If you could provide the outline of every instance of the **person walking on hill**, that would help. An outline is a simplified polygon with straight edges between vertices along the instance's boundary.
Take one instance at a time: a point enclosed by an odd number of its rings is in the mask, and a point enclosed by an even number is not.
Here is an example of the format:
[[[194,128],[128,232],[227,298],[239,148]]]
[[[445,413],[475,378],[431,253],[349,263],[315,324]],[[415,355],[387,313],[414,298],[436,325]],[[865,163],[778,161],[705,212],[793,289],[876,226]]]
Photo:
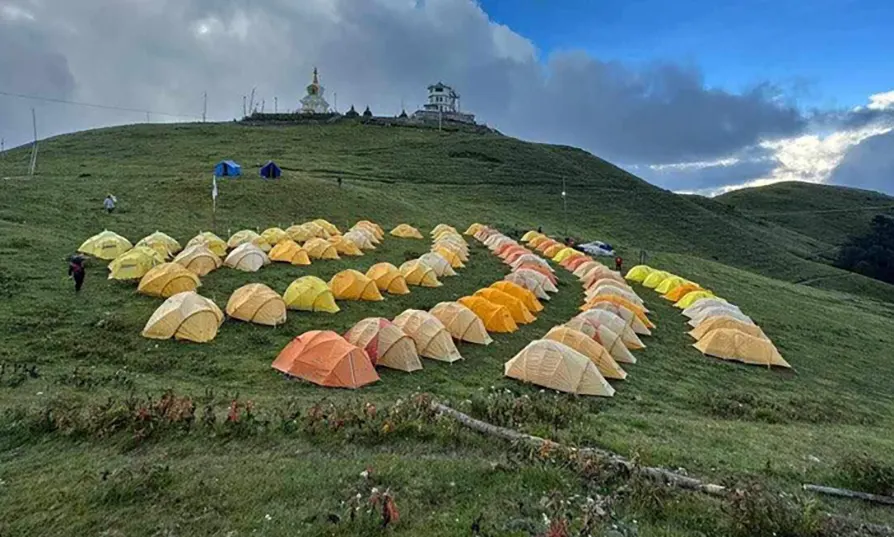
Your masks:
[[[81,290],[85,277],[84,259],[78,255],[70,257],[68,272],[69,276],[74,280],[76,294]]]
[[[115,210],[116,206],[116,199],[112,194],[108,194],[103,203],[103,206],[109,215]]]
[[[615,259],[615,263],[616,271],[618,272],[622,272],[623,266],[623,259],[619,256],[618,255]]]

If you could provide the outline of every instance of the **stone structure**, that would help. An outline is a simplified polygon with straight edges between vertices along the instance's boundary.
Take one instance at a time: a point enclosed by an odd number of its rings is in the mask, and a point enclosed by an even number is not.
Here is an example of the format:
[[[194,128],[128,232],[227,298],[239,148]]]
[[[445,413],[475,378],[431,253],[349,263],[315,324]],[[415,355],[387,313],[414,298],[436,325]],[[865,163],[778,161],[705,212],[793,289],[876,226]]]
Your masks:
[[[460,102],[460,95],[453,90],[453,88],[439,82],[428,87],[429,94],[428,99],[428,103],[414,113],[413,117],[417,119],[439,121],[452,121],[470,124],[475,124],[475,115],[461,112],[459,104]]]
[[[301,106],[300,112],[304,114],[326,114],[330,113],[329,105],[324,96],[325,89],[320,85],[319,80],[318,71],[315,66],[313,73],[313,78],[312,83],[306,87],[307,95],[300,100]]]

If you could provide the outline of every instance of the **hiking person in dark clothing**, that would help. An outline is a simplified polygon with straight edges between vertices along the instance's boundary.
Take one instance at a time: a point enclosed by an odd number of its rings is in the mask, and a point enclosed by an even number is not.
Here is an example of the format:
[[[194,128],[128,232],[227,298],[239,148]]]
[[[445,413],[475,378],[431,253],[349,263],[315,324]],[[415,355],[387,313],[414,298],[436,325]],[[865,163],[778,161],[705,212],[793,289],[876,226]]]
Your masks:
[[[68,272],[69,276],[73,278],[75,283],[75,291],[79,292],[83,284],[85,277],[84,259],[79,256],[72,256],[69,261],[69,267]]]
[[[616,271],[621,272],[623,267],[623,259],[619,256],[618,255],[615,259],[615,263]]]
[[[542,234],[543,233],[542,228],[542,226],[538,226],[538,230],[537,228],[538,233]]]

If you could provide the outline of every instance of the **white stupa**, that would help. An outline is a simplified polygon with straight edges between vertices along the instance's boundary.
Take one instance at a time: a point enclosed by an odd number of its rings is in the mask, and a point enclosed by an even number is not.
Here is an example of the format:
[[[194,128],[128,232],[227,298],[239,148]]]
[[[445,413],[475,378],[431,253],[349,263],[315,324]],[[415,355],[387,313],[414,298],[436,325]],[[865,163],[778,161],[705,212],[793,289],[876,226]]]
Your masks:
[[[300,112],[307,114],[326,114],[330,113],[329,103],[323,97],[325,90],[320,84],[317,67],[315,67],[313,73],[313,79],[311,84],[306,87],[307,95],[300,100],[301,106]]]

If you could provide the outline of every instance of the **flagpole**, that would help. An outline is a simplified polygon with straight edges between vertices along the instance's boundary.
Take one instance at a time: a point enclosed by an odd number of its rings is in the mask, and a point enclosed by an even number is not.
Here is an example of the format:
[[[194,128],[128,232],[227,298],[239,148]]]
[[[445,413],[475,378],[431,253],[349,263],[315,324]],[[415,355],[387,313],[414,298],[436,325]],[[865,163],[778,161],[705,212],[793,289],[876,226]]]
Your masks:
[[[212,232],[216,234],[216,200],[218,196],[218,189],[216,180],[216,176],[212,176]]]

